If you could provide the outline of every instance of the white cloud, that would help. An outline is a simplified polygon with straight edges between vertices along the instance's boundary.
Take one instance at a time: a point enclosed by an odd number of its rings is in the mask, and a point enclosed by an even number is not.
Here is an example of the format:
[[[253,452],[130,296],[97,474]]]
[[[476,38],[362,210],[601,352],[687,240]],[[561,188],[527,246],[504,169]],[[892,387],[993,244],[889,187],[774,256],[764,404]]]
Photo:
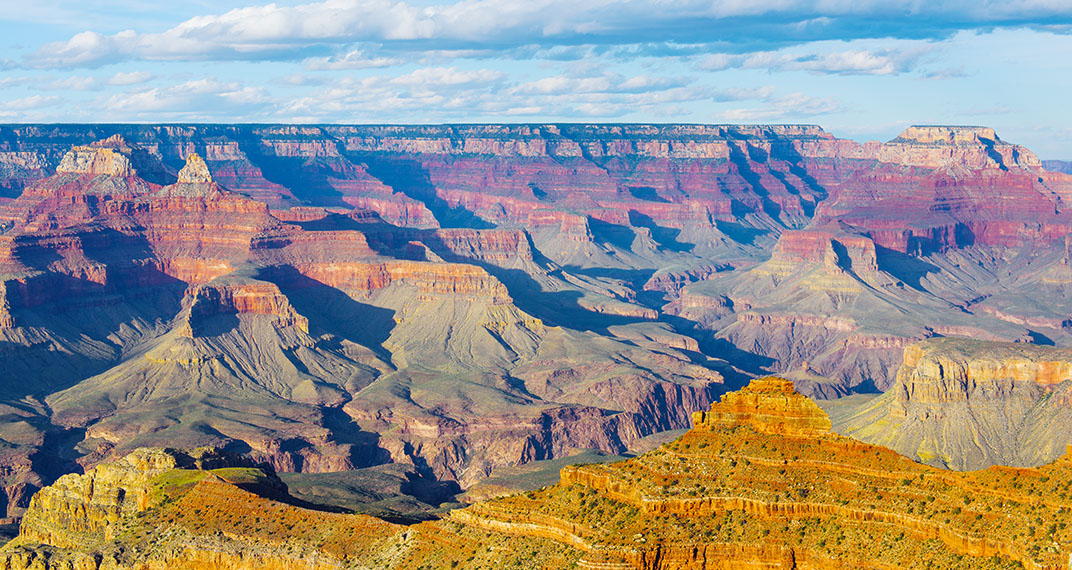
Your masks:
[[[155,116],[170,113],[184,115],[192,114],[209,115],[216,113],[230,113],[236,110],[247,112],[256,109],[250,106],[261,106],[271,103],[263,88],[244,86],[235,82],[223,82],[209,78],[167,86],[136,90],[110,96],[103,103],[104,110],[111,113],[140,114],[146,113]]]
[[[542,94],[547,95],[593,93],[638,93],[663,90],[688,84],[691,80],[674,77],[656,77],[648,75],[639,75],[627,77],[614,73],[607,72],[602,74],[585,76],[560,75],[543,78],[518,85],[510,91],[515,94]]]
[[[627,112],[622,106],[607,102],[587,102],[572,106],[571,112],[580,116],[587,117],[611,117],[620,116]]]
[[[57,96],[45,96],[37,94],[0,103],[0,108],[9,111],[28,111],[41,109],[57,105],[62,100]]]
[[[111,77],[107,82],[108,85],[117,86],[126,86],[137,85],[149,82],[155,77],[152,73],[145,71],[133,71],[129,72],[118,72]]]
[[[512,107],[504,110],[502,113],[509,116],[538,116],[545,113],[545,108],[538,106],[524,106],[522,107]]]
[[[139,36],[134,30],[127,30],[111,36],[106,36],[93,31],[85,31],[77,34],[67,41],[47,44],[35,52],[30,59],[31,67],[46,68],[92,66],[126,58],[135,53]]]
[[[8,77],[0,78],[0,89],[3,89],[17,86],[25,84],[29,82],[30,78],[23,76],[19,77]]]
[[[506,75],[500,71],[488,69],[460,69],[456,67],[430,67],[417,69],[402,75],[378,75],[359,78],[344,78],[282,105],[280,117],[301,117],[305,119],[312,117],[365,117],[361,120],[371,121],[384,115],[425,117],[431,120],[443,117],[457,117],[492,109],[500,111],[515,105],[501,95]]]
[[[823,51],[826,46],[812,44],[807,52],[799,50],[767,51],[743,54],[718,53],[707,56],[700,62],[699,68],[710,71],[720,71],[730,69],[764,69],[774,71],[804,71],[821,74],[858,75],[892,75],[909,71],[930,48],[922,46],[913,49],[895,50],[844,49],[839,51]]]
[[[470,70],[460,70],[453,67],[446,68],[442,67],[433,67],[417,69],[409,74],[389,79],[389,83],[396,86],[427,87],[453,86],[494,83],[502,80],[506,76],[502,72],[488,69]]]
[[[544,94],[552,95],[557,94],[602,92],[610,90],[612,86],[611,81],[605,76],[599,77],[573,78],[565,76],[552,76],[529,82],[516,87],[512,92],[517,93]]]
[[[281,77],[277,79],[278,82],[289,86],[306,86],[323,85],[334,80],[333,76],[327,75],[312,75],[301,73],[293,73]]]
[[[98,87],[98,82],[96,78],[85,76],[71,76],[42,83],[37,86],[39,89],[51,91],[85,91],[94,89]]]
[[[755,88],[733,87],[720,90],[714,94],[713,99],[720,102],[754,100],[761,100],[770,98],[775,92],[774,86],[766,86]]]
[[[652,90],[664,89],[681,85],[691,82],[688,80],[672,77],[656,77],[649,75],[638,75],[630,77],[619,84],[618,88],[627,92],[642,92]]]
[[[631,113],[660,114],[672,107],[681,111],[686,104],[711,100],[718,91],[710,86],[689,85],[689,79],[656,77],[647,75],[627,76],[609,72],[589,76],[557,75],[520,83],[511,82],[505,73],[495,70],[481,69],[471,70],[452,67],[429,67],[398,75],[379,75],[361,78],[344,78],[282,106],[279,116],[285,118],[300,117],[304,120],[317,116],[327,118],[345,116],[354,121],[383,121],[382,117],[404,117],[418,121],[452,121],[491,116],[567,117],[577,120],[624,116]],[[587,72],[591,69],[578,67],[577,71]]]
[[[361,50],[352,50],[340,55],[328,57],[308,58],[304,63],[306,68],[312,70],[338,70],[380,68],[401,64],[403,60],[398,58],[380,57],[370,56]]]
[[[762,107],[744,108],[733,109],[720,114],[720,119],[732,122],[766,122],[784,120],[798,121],[802,118],[806,118],[833,113],[842,110],[841,106],[831,99],[812,97],[799,93],[794,93],[786,96],[770,100],[768,104]]]

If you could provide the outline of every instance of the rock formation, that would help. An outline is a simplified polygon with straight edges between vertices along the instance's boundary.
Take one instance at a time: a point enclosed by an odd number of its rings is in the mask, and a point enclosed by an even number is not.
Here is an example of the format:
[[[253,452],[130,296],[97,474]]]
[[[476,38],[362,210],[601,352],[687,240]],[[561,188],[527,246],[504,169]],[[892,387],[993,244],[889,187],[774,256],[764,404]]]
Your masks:
[[[1050,171],[1068,174],[1072,174],[1072,162],[1063,160],[1043,160],[1042,164],[1044,168]]]
[[[709,412],[697,412],[693,414],[693,429],[723,430],[741,425],[748,426],[755,431],[793,437],[805,437],[830,433],[831,424],[827,416],[813,401],[802,397],[795,391],[793,383],[779,378],[764,378],[753,381],[743,390],[726,394]]]
[[[174,183],[160,185],[139,179],[140,170],[119,172],[96,166],[130,156],[146,162],[146,150],[117,137],[71,152],[100,172],[64,172],[40,181],[9,205],[13,215],[0,252],[0,333],[11,350],[0,350],[4,370],[32,381],[4,386],[13,402],[36,393],[43,403],[27,411],[36,433],[7,452],[8,515],[18,516],[26,506],[23,489],[143,445],[233,445],[283,471],[336,471],[391,461],[409,464],[423,476],[473,484],[497,466],[555,457],[583,447],[619,452],[651,432],[687,426],[686,407],[710,403],[722,382],[718,363],[684,353],[696,346],[674,339],[677,348],[664,347],[659,339],[683,337],[635,333],[623,322],[622,339],[583,328],[557,327],[578,315],[609,312],[653,318],[654,312],[619,300],[629,293],[568,276],[537,252],[525,230],[407,229],[384,225],[379,217],[343,209],[311,208],[274,215],[265,204],[220,186],[197,153],[188,153]],[[555,318],[551,325],[519,307],[504,280],[525,283],[523,303]],[[73,454],[35,453],[55,438],[75,437]],[[551,290],[583,303],[532,303],[533,295],[552,296]],[[539,276],[540,282],[527,282],[517,274]]]
[[[229,457],[211,449],[198,449],[189,454],[180,451],[155,448],[141,448],[115,462],[102,464],[84,475],[68,474],[35,495],[20,528],[20,540],[25,543],[40,543],[68,549],[78,549],[115,539],[121,532],[121,521],[144,511],[160,499],[157,477],[170,471],[186,469],[254,468],[250,462],[239,457]]]
[[[178,173],[178,178],[177,183],[182,184],[202,184],[214,182],[206,162],[197,153],[191,153],[187,158],[186,164]]]
[[[453,514],[463,524],[507,534],[547,538],[570,544],[584,553],[579,566],[627,568],[722,568],[726,567],[827,568],[983,568],[1009,564],[1030,568],[1063,568],[1067,558],[1062,490],[1070,474],[1068,457],[1034,471],[996,468],[970,473],[952,473],[918,464],[885,449],[832,434],[825,414],[782,379],[764,378],[697,415],[698,426],[678,440],[648,454],[619,463],[564,468],[559,486],[478,505]]]
[[[11,569],[205,567],[237,569],[373,567],[490,569],[538,563],[544,568],[655,569],[777,568],[964,569],[1017,567],[1038,570],[1066,569],[1072,537],[1068,488],[1072,477],[1072,460],[1067,456],[1037,469],[992,468],[964,474],[921,465],[886,449],[830,433],[827,416],[783,378],[763,378],[696,415],[700,424],[678,439],[646,454],[619,463],[566,466],[558,484],[531,492],[490,500],[452,511],[446,519],[402,527],[363,515],[326,512],[298,506],[271,472],[241,464],[220,466],[218,454],[197,464],[168,450],[146,449],[82,475],[69,475],[36,497],[16,539],[0,550],[0,567]]]
[[[866,441],[888,446],[908,456],[933,465],[957,469],[977,469],[990,465],[1038,466],[1062,456],[1072,439],[1067,428],[1072,426],[1072,411],[1067,407],[1072,398],[1072,350],[1019,343],[1003,343],[962,338],[934,338],[905,346],[903,363],[898,372],[896,382],[885,395],[857,407],[838,411],[837,431]]]
[[[398,526],[362,515],[345,515],[294,507],[276,500],[288,500],[286,487],[270,469],[201,449],[194,456],[168,449],[143,448],[113,463],[101,464],[84,475],[67,475],[35,496],[17,537],[0,555],[4,568],[77,568],[84,569],[160,567],[258,569],[295,568],[304,570],[336,568],[346,562],[372,566],[389,559],[407,542]]]
[[[56,167],[56,173],[84,174],[101,175],[117,177],[130,177],[136,175],[130,160],[124,151],[129,154],[131,148],[124,146],[113,147],[104,145],[97,146],[90,146],[76,147],[70,151]],[[123,146],[121,139],[111,139],[103,142],[115,142]]]

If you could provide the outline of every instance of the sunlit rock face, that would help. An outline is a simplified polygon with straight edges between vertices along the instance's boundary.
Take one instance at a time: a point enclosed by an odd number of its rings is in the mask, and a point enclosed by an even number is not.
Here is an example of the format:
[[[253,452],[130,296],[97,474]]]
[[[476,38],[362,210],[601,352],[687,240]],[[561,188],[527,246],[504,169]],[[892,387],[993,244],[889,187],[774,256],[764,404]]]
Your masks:
[[[16,539],[0,549],[0,564],[12,569],[129,568],[317,569],[346,567],[487,569],[539,562],[542,567],[689,570],[737,568],[939,568],[1062,568],[1071,536],[1067,488],[1072,478],[1072,463],[1067,456],[1037,469],[994,468],[966,473],[951,472],[917,463],[887,449],[830,433],[827,416],[786,379],[770,377],[755,380],[696,415],[697,425],[679,438],[645,454],[616,463],[567,466],[559,483],[538,490],[476,503],[450,512],[444,519],[403,526],[366,516],[299,507],[270,467],[206,448],[187,453],[148,447],[79,475],[68,475],[36,495]]]
[[[957,469],[976,469],[995,464],[1036,467],[1064,455],[1066,445],[1072,442],[1066,428],[1072,420],[1068,405],[1072,397],[1072,349],[956,338],[923,340],[905,347],[903,361],[894,384],[886,394],[864,405],[839,413],[837,431],[868,441],[888,446],[906,455],[931,464]]]
[[[213,179],[206,163],[197,153],[191,153],[187,158],[186,164],[178,173],[178,178],[177,183],[182,184],[193,184],[212,183]]]
[[[782,378],[763,378],[725,396],[708,411],[695,414],[696,426],[679,439],[645,455],[619,463],[566,467],[559,485],[528,494],[479,504],[452,514],[454,520],[489,532],[566,543],[582,553],[578,566],[626,568],[868,568],[879,558],[883,568],[974,568],[1013,565],[1036,568],[1060,567],[1069,554],[1052,543],[1065,511],[1043,509],[1052,519],[1037,531],[1023,533],[1022,516],[1043,502],[1060,501],[1071,470],[1067,456],[1038,469],[993,468],[969,473],[953,473],[914,462],[889,450],[833,434],[826,414]]]
[[[694,429],[726,429],[741,425],[746,425],[758,432],[800,437],[830,433],[831,423],[826,414],[811,400],[803,397],[795,391],[793,383],[784,379],[771,377],[752,381],[745,389],[727,394],[707,412],[696,412],[693,416]]]

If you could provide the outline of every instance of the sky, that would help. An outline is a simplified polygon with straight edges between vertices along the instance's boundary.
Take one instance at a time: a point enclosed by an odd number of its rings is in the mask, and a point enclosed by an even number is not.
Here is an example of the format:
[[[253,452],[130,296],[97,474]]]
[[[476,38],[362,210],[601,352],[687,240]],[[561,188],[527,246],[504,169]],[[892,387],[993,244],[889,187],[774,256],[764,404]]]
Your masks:
[[[0,0],[0,123],[51,122],[462,123],[624,122],[691,123],[817,123],[839,137],[886,141],[911,124],[992,125],[1003,140],[1023,144],[1045,159],[1072,159],[1072,0],[322,0],[212,0],[154,3],[137,0]]]

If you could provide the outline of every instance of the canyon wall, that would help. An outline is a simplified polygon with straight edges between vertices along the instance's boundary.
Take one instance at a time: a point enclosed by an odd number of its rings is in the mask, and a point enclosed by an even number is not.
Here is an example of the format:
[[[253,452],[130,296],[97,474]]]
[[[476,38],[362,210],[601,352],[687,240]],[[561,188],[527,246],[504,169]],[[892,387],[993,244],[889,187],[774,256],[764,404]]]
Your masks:
[[[1072,415],[1067,410],[1072,384],[1072,350],[1019,343],[1004,343],[962,338],[935,338],[905,346],[903,363],[898,372],[896,382],[886,394],[860,406],[839,412],[837,431],[871,442],[883,444],[926,463],[957,469],[976,469],[995,464],[1022,466],[1039,466],[1062,456],[1072,439],[1065,435]]]

